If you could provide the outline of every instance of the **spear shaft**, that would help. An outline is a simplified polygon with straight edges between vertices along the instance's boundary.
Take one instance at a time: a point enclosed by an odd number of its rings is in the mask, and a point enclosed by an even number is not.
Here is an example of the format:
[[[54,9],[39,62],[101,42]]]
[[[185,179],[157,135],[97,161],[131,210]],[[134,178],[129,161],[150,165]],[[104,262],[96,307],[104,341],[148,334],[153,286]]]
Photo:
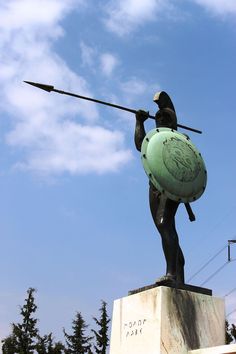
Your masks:
[[[46,91],[49,92],[53,91],[57,93],[66,95],[81,99],[87,100],[93,102],[105,105],[122,110],[130,112],[136,114],[137,110],[126,107],[119,105],[103,101],[89,97],[84,96],[65,91],[59,90],[54,88],[54,86],[28,81],[23,81],[26,83]],[[177,125],[178,127],[195,132],[200,134],[202,133],[201,131],[184,125],[178,124]],[[148,112],[148,117],[155,120],[155,116],[151,115]]]

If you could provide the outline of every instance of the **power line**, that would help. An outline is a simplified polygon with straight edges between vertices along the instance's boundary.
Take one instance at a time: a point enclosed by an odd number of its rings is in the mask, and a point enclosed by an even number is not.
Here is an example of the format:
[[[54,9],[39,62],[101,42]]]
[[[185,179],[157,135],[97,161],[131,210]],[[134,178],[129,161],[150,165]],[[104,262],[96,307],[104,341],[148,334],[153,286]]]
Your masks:
[[[231,312],[226,315],[226,317],[230,316],[232,313],[236,312],[236,307],[235,309],[231,311]]]
[[[236,239],[235,238],[231,240],[228,240],[228,245],[227,245],[222,248],[213,256],[195,273],[186,281],[188,282],[190,281],[204,269],[220,254],[227,248],[228,248],[228,262],[236,260],[234,259],[230,259],[229,250],[229,243],[236,243]]]
[[[234,213],[235,213],[236,204],[232,206],[226,211],[226,212],[222,214],[222,216],[207,232],[203,232],[200,237],[200,235],[199,234],[198,241],[198,245],[200,241],[200,244],[205,243],[209,236],[213,235],[215,232],[217,230],[224,224],[226,219]],[[195,253],[195,248],[193,247],[190,251],[190,253],[191,255]],[[236,235],[234,235],[234,239],[236,236]]]
[[[223,269],[226,265],[230,263],[231,262],[226,261],[228,262],[226,262],[220,267],[210,276],[201,284],[199,285],[201,286],[205,284],[210,280]]]
[[[225,297],[229,296],[231,294],[235,291],[236,291],[236,287],[234,288],[226,294],[223,296]]]
[[[211,263],[214,259],[228,247],[228,245],[225,246],[221,249],[213,256],[195,273],[186,281],[188,282],[190,281],[204,269]]]

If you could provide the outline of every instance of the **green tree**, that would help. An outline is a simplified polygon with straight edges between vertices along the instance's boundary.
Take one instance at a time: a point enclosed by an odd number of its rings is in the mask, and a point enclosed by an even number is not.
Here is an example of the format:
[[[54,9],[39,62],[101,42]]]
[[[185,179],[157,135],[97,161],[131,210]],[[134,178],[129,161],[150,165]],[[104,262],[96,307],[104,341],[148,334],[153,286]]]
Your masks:
[[[50,335],[44,335],[43,337],[39,336],[38,335],[38,340],[35,348],[37,353],[40,354],[61,354],[65,353],[65,349],[64,345],[60,342],[58,342],[54,343],[53,340],[52,333],[48,334]]]
[[[225,330],[226,344],[229,344],[233,342],[231,341],[236,341],[236,325],[234,324],[229,324],[229,323],[226,319],[225,324]]]
[[[233,339],[231,334],[230,331],[230,326],[228,321],[226,319],[225,324],[225,340],[226,344],[230,344],[231,343]]]
[[[91,353],[91,341],[93,337],[90,337],[85,334],[85,332],[88,326],[85,322],[80,312],[77,312],[75,318],[72,322],[72,334],[70,335],[66,333],[65,329],[63,329],[64,334],[67,346],[66,351],[66,353],[70,354],[74,353],[75,354],[80,354]]]
[[[235,324],[231,324],[230,332],[232,337],[233,337],[233,340],[236,341],[236,325]]]
[[[43,354],[47,353],[48,345],[48,343],[51,339],[51,333],[48,335],[46,335],[42,337],[40,336],[38,336],[37,345],[36,343],[36,348],[35,348],[38,354]]]
[[[33,354],[34,352],[36,341],[38,334],[38,330],[36,326],[37,322],[37,319],[33,318],[33,314],[34,314],[37,308],[34,301],[34,295],[35,289],[29,288],[27,292],[28,296],[25,300],[25,304],[21,308],[20,313],[22,317],[22,323],[12,324],[12,334],[8,337],[2,341],[3,345],[4,354],[11,353],[10,349],[14,347],[14,353],[25,354]]]
[[[16,340],[14,335],[10,335],[3,340],[1,341],[3,342],[2,349],[2,353],[5,354],[15,354],[16,352]]]
[[[59,341],[60,342],[56,342],[53,347],[49,353],[50,354],[61,354],[66,353],[66,351],[64,345]]]
[[[107,312],[107,306],[106,302],[102,300],[102,305],[100,309],[99,308],[100,314],[100,319],[94,318],[96,317],[93,318],[99,328],[98,331],[93,330],[91,331],[95,334],[96,344],[94,347],[97,354],[106,354],[106,350],[109,344],[108,332],[110,319],[109,318]]]

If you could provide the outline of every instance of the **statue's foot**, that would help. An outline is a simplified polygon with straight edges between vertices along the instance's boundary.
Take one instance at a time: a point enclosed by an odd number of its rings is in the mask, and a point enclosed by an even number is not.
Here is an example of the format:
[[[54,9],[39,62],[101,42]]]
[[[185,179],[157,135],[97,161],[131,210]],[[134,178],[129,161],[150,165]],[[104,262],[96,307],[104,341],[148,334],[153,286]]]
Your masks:
[[[165,285],[169,286],[167,285],[177,286],[177,283],[176,276],[170,275],[165,275],[161,277],[156,280],[155,283],[159,285]]]
[[[176,280],[179,285],[184,285],[185,283],[185,282],[183,277],[178,277],[177,275],[177,280]]]

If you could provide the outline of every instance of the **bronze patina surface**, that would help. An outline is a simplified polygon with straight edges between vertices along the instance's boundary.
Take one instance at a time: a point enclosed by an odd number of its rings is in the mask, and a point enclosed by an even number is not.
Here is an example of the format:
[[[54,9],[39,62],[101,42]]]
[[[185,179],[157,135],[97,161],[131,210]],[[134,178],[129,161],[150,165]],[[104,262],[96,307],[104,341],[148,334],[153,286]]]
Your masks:
[[[148,177],[158,191],[164,194],[169,198],[175,201],[187,203],[197,200],[205,190],[207,177],[205,165],[201,155],[195,146],[186,135],[185,135],[173,129],[161,127],[163,128],[153,129],[148,133],[143,141],[141,149],[141,156],[144,169]]]
[[[166,261],[166,274],[155,281],[157,286],[163,285],[174,287],[183,288],[185,283],[184,276],[184,270],[185,260],[179,242],[178,236],[175,225],[175,216],[180,203],[184,202],[191,221],[195,219],[190,206],[189,202],[193,201],[200,197],[205,189],[206,185],[206,169],[202,158],[196,147],[192,144],[188,137],[182,134],[177,131],[178,124],[174,106],[170,98],[166,92],[162,91],[154,95],[154,102],[158,103],[159,109],[155,116],[156,124],[156,128],[147,134],[144,127],[144,122],[148,119],[149,113],[142,110],[136,111],[136,122],[134,139],[137,150],[141,152],[141,156],[144,168],[149,180],[149,202],[151,214],[156,227],[161,237],[163,250]]]

